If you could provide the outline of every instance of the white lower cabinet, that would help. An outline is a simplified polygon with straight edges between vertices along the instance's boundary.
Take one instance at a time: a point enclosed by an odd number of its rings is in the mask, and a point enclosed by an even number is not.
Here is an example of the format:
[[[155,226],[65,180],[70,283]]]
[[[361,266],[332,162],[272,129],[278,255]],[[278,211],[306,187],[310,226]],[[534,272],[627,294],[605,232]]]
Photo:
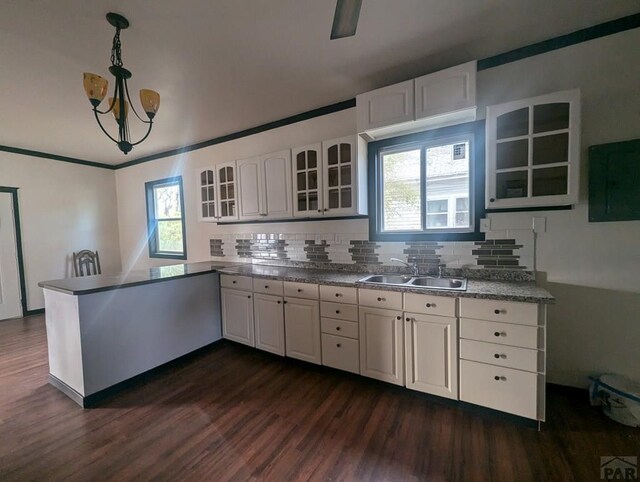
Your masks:
[[[405,313],[405,355],[406,387],[412,389],[452,399],[458,399],[457,340],[457,322],[456,318],[410,313]]]
[[[286,356],[313,363],[320,364],[322,360],[321,351],[321,337],[319,303],[317,300],[299,299],[287,297],[284,301],[285,305],[285,322]]]
[[[253,297],[251,292],[222,288],[221,291],[221,301],[223,325],[223,334],[224,338],[251,346],[255,346],[254,331],[254,318]]]
[[[356,374],[360,373],[359,368],[359,347],[358,340],[330,334],[322,333],[322,359],[323,365],[342,370],[348,371]]]
[[[254,294],[255,332],[255,346],[260,349],[283,356],[285,355],[285,334],[284,321],[283,298],[278,296],[259,294]]]
[[[359,312],[360,344],[360,371],[362,375],[399,385],[404,385],[404,355],[403,320],[401,311],[364,307],[360,307]]]

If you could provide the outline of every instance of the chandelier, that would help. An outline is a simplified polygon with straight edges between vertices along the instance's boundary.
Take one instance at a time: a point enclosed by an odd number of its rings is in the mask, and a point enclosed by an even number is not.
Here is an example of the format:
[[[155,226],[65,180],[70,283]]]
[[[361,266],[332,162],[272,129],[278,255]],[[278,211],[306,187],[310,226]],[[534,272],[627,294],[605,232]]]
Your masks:
[[[132,77],[132,73],[123,66],[121,52],[120,31],[129,27],[129,21],[124,17],[114,13],[108,13],[106,17],[108,21],[116,30],[113,40],[111,55],[111,65],[108,69],[115,78],[115,85],[112,97],[108,99],[108,109],[104,111],[97,109],[108,91],[108,81],[97,74],[85,73],[83,82],[85,91],[93,108],[95,118],[103,132],[113,141],[117,144],[119,148],[125,155],[132,150],[133,146],[142,143],[149,135],[153,125],[153,119],[159,108],[160,96],[157,92],[147,89],[140,90],[139,94],[142,107],[148,119],[142,119],[133,106],[130,97],[127,81]],[[140,121],[149,126],[145,135],[137,142],[131,143],[128,120],[129,106]],[[118,127],[118,139],[115,138],[107,132],[100,120],[100,115],[104,115],[112,112]]]

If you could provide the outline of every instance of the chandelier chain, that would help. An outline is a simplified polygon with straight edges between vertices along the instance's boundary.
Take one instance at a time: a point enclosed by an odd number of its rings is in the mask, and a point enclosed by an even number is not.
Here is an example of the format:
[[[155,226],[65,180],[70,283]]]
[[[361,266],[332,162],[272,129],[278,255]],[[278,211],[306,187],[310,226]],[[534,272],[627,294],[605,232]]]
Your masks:
[[[111,55],[111,61],[112,65],[115,65],[121,67],[123,66],[123,62],[121,56],[120,28],[116,28],[116,32],[114,36]]]

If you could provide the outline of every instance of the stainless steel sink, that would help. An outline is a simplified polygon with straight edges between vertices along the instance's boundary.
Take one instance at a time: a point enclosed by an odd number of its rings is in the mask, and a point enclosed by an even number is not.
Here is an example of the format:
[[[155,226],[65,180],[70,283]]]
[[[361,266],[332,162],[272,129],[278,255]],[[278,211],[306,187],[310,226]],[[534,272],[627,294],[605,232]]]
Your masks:
[[[395,275],[371,275],[359,280],[359,282],[367,284],[383,285],[402,286],[415,288],[419,288],[443,290],[466,291],[467,287],[467,280],[460,278],[447,278],[420,276]]]
[[[415,277],[409,283],[414,286],[424,287],[436,289],[462,290],[466,290],[467,281],[466,279],[448,278],[422,277]]]

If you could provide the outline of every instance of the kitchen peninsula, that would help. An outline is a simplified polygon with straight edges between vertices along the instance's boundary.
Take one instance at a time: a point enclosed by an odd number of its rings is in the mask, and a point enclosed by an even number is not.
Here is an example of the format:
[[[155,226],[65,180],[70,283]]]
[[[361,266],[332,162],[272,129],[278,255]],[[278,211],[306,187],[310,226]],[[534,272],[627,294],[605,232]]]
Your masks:
[[[103,397],[109,388],[221,339],[220,296],[218,269],[230,266],[230,263],[203,262],[159,267],[115,275],[102,275],[41,282],[45,297],[47,337],[51,383],[84,408]]]

